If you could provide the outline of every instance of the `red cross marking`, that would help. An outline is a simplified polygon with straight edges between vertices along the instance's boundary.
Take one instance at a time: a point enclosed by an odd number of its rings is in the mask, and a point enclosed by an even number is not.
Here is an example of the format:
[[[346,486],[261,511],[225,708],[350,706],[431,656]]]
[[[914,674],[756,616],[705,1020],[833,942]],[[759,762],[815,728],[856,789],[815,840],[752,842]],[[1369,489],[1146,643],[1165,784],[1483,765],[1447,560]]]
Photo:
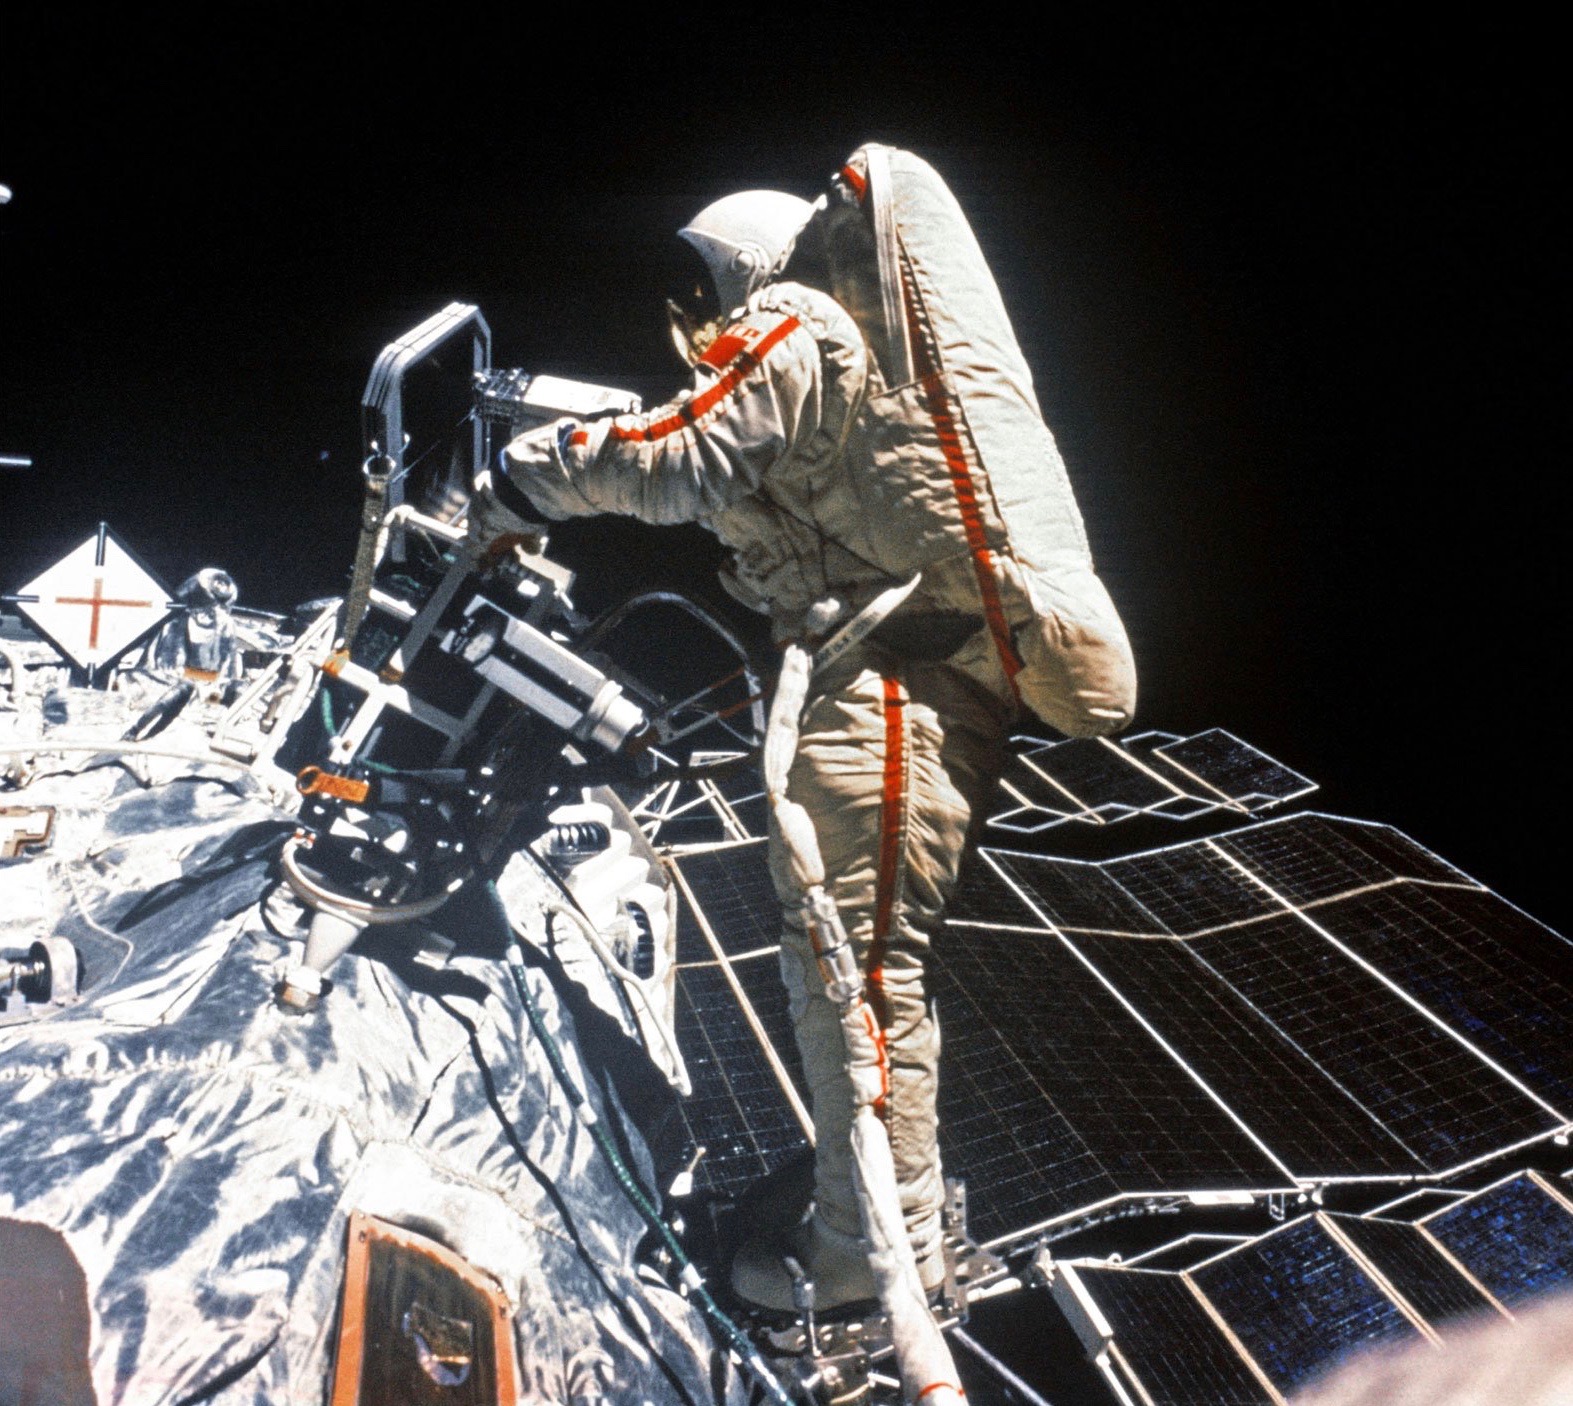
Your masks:
[[[102,596],[103,582],[102,577],[95,577],[92,597],[55,597],[55,604],[80,604],[92,607],[89,641],[89,649],[95,649],[98,645],[101,608],[107,606],[150,608],[153,603],[149,600],[127,600],[108,598]]]

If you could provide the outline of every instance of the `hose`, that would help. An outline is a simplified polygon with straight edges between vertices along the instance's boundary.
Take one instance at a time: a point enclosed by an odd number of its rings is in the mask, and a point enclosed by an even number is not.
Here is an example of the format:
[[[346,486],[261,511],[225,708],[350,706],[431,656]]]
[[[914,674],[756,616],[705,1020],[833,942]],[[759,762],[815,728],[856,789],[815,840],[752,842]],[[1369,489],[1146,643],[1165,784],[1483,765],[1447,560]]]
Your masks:
[[[656,1009],[642,981],[618,961],[587,916],[570,905],[552,902],[546,909],[548,913],[567,917],[577,926],[606,969],[626,987],[632,988],[654,1024],[672,1061],[677,1091],[684,1099],[692,1095],[692,1086],[674,1036]]]
[[[107,756],[130,755],[164,757],[207,765],[225,766],[244,772],[252,771],[252,764],[217,753],[202,753],[194,750],[165,747],[130,741],[109,739],[98,741],[59,741],[41,740],[23,744],[7,743],[0,746],[0,756],[30,756],[38,754],[101,753]]]
[[[780,1406],[794,1406],[792,1401],[756,1346],[714,1300],[697,1270],[672,1231],[640,1187],[587,1098],[569,1073],[557,1042],[546,1025],[530,990],[519,935],[514,931],[508,950],[507,966],[535,1036],[541,1044],[554,1075],[569,1100],[576,1117],[588,1130],[624,1193],[649,1228],[658,1237],[679,1268],[679,1279],[730,1350],[745,1364],[771,1401]],[[487,887],[501,908],[493,885]]]
[[[863,994],[864,979],[834,900],[827,891],[825,867],[812,816],[788,795],[788,775],[798,745],[800,721],[817,659],[801,644],[790,644],[785,652],[763,747],[763,770],[768,799],[793,880],[802,895],[802,913],[831,1002],[836,1006],[847,1055],[845,1068],[852,1085],[853,1115],[850,1137],[855,1191],[880,1302],[889,1317],[891,1341],[903,1389],[909,1401],[951,1406],[964,1399],[952,1355],[929,1309],[906,1228],[887,1130],[874,1110],[888,1087],[883,1061],[883,1034]],[[888,613],[913,588],[914,582],[886,592],[832,639],[832,644],[854,637],[854,627]]]

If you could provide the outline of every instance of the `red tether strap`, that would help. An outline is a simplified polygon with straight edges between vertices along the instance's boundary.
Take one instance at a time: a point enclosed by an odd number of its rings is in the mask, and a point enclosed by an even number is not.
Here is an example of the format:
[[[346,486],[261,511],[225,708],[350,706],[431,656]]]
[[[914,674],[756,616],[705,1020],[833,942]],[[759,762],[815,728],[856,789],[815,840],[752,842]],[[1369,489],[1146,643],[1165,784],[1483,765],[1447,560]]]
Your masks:
[[[921,324],[917,295],[907,268],[902,268],[903,295],[914,366],[922,390],[925,409],[932,420],[951,479],[975,571],[985,617],[1011,691],[1016,692],[1015,677],[1023,667],[1015,651],[1001,601],[986,536],[978,494],[967,460],[958,420]]]

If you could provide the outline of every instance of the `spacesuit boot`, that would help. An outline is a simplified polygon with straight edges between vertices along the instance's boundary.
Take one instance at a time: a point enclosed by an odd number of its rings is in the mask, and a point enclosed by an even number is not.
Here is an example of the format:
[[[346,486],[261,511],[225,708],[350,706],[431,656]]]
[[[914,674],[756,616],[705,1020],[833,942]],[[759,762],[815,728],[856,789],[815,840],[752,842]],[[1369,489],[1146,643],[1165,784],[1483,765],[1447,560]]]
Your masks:
[[[867,1245],[860,1234],[850,1235],[833,1229],[818,1216],[813,1214],[777,1236],[762,1235],[744,1242],[732,1263],[731,1284],[734,1294],[754,1308],[784,1314],[794,1312],[793,1275],[786,1261],[791,1256],[814,1287],[815,1311],[828,1312],[854,1307],[874,1307],[877,1302],[877,1288],[869,1262]]]

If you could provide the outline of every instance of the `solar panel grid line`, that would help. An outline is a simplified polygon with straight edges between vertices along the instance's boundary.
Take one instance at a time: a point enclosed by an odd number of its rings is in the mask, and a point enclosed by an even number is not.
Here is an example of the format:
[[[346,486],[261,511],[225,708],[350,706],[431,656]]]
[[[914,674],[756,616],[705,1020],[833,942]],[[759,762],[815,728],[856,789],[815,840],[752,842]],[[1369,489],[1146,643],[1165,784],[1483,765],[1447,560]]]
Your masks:
[[[946,926],[953,928],[973,928],[994,932],[1017,932],[1025,934],[1042,935],[1049,931],[1046,927],[1006,923],[997,923],[974,919],[946,919]]]
[[[1132,1387],[1141,1406],[1160,1406],[1134,1369],[1117,1341],[1111,1339],[1105,1348],[1105,1352],[1112,1365],[1118,1369],[1121,1378]]]
[[[1573,1197],[1531,1167],[1528,1171],[1529,1178],[1534,1182],[1556,1202],[1560,1203],[1569,1214],[1573,1216]]]
[[[1115,937],[1131,940],[1163,941],[1183,944],[1202,938],[1270,922],[1283,915],[1278,910],[1270,910],[1255,915],[1188,931],[1182,934],[1088,927],[1066,923],[1059,925],[1064,932],[1082,932],[1092,935]],[[1344,902],[1348,899],[1393,889],[1413,887],[1418,881],[1402,878],[1394,878],[1373,883],[1361,888],[1339,893],[1302,904],[1298,911],[1309,912],[1321,907]]]
[[[713,782],[706,780],[700,782],[700,790],[709,801],[713,810],[719,815],[724,829],[735,839],[741,840],[755,838],[741,822],[729,803]]]
[[[1538,1105],[1559,1122],[1563,1131],[1570,1129],[1569,1117],[1537,1095],[1515,1075],[1429,1009],[1426,1005],[1373,964],[1367,961],[1277,891],[1263,879],[1212,840],[1202,842],[1235,867],[1253,883],[1257,885],[1287,912],[1291,913],[1358,966],[1375,977],[1428,1020],[1465,1048],[1473,1056]],[[1553,1136],[1558,1129],[1549,1129]]]
[[[1178,1053],[1126,997],[1052,922],[1033,901],[1030,895],[999,866],[993,865],[991,859],[991,865],[1029,908],[1047,923],[1051,932],[1118,1002],[1187,1076],[1220,1108],[1229,1119],[1284,1177],[1287,1183],[1298,1186],[1298,1180],[1274,1152],[1221,1096]]]
[[[1563,1136],[1569,1130],[1553,1127],[1494,1149],[1431,1174],[1436,1179],[1453,1178],[1541,1144],[1548,1140]]]
[[[1287,1399],[1233,1328],[1192,1276],[1192,1271],[1182,1271],[1178,1277],[1218,1329],[1233,1350],[1267,1393],[1276,1406],[1288,1406]]]
[[[1276,1035],[1345,1097],[1379,1132],[1392,1140],[1419,1165],[1425,1165],[1424,1159],[1351,1089],[1264,1010],[1234,983],[1217,970],[1195,946],[1187,945],[1182,949],[1221,984],[1231,991]],[[1350,1180],[1367,1180],[1361,1176]]]
[[[1414,1222],[1413,1227],[1439,1256],[1449,1263],[1454,1272],[1474,1288],[1496,1312],[1511,1320],[1513,1314],[1463,1262],[1422,1224]]]
[[[948,1329],[948,1336],[958,1343],[970,1354],[985,1365],[992,1373],[1020,1398],[1024,1406],[1054,1406],[1008,1366],[973,1337],[962,1327],[958,1325]]]
[[[728,850],[742,849],[764,843],[759,837],[749,837],[744,839],[732,838],[691,842],[661,847],[660,852],[664,857],[675,860],[684,859]]]
[[[1176,798],[1184,798],[1187,793],[1146,764],[1135,754],[1106,737],[1099,737],[1095,740],[1099,745],[1116,755],[1125,763],[1150,778]]]
[[[728,958],[679,865],[673,863],[669,868],[699,928],[710,946],[747,1022],[752,1030],[781,1089],[810,1144],[814,1141],[813,1121],[779,1055],[770,1040],[758,1015],[746,994]]]
[[[1020,757],[1019,762],[1026,768],[1065,797],[1068,804],[1066,809],[1052,810],[1031,799],[1007,776],[1001,778],[999,786],[1018,801],[1021,808],[1061,816],[1066,819],[1101,825],[1107,823],[1094,809],[1088,806],[1040,769],[1027,757]]]
[[[1367,1214],[1374,1217],[1388,1216],[1403,1207],[1406,1202],[1419,1201],[1427,1197],[1445,1197],[1449,1206],[1469,1193],[1463,1191],[1438,1187],[1419,1187],[1372,1209]]]
[[[1155,1258],[1171,1254],[1187,1246],[1196,1246],[1204,1243],[1219,1242],[1222,1247],[1218,1254],[1246,1242],[1249,1236],[1204,1232],[1193,1232],[1133,1256],[1126,1257],[1121,1263],[1128,1267],[1142,1267]]]
[[[730,955],[729,960],[734,963],[778,954],[781,946],[775,945],[756,948]],[[678,970],[702,969],[720,967],[722,963],[714,959],[705,960],[688,960],[676,964]]]
[[[1184,1197],[1178,1194],[1172,1194],[1166,1197],[1145,1193],[1121,1192],[1036,1221],[977,1243],[981,1249],[992,1251],[1001,1251],[1023,1243],[1035,1236],[1040,1237],[1052,1231],[1060,1231],[1069,1225],[1072,1234],[1086,1222],[1097,1217],[1101,1212],[1110,1211],[1129,1202],[1160,1202],[1165,1205],[1183,1203]]]
[[[1314,1219],[1323,1230],[1368,1276],[1422,1335],[1436,1347],[1442,1346],[1442,1337],[1385,1272],[1344,1233],[1341,1227],[1326,1214],[1319,1212]]]
[[[1292,1395],[1342,1353],[1376,1343],[1430,1341],[1381,1285],[1309,1214],[1183,1273],[1231,1326],[1246,1350],[1281,1390]]]

